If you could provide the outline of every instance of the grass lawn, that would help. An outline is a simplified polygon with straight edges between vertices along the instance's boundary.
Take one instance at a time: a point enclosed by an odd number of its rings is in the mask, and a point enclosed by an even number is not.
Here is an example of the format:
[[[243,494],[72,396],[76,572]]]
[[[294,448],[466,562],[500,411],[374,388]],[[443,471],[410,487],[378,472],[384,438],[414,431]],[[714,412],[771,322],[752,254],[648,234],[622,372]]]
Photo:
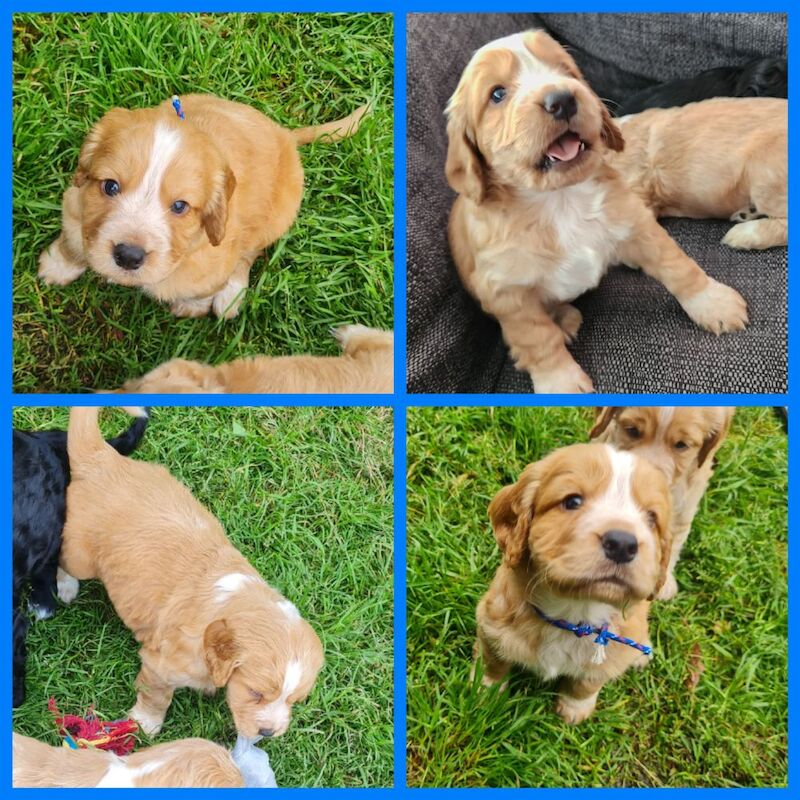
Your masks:
[[[785,786],[787,781],[787,457],[785,437],[770,408],[738,410],[730,436],[718,453],[718,466],[699,511],[676,573],[680,589],[675,601],[654,604],[650,631],[656,658],[646,670],[629,672],[602,690],[595,715],[576,728],[567,727],[552,711],[556,688],[517,668],[506,694],[473,686],[468,678],[475,627],[475,607],[501,560],[487,518],[487,505],[499,488],[516,480],[523,467],[558,446],[586,440],[592,417],[590,408],[416,408],[408,414],[408,783],[413,786],[652,787]],[[705,669],[695,689],[688,687],[701,660]]]
[[[391,329],[393,316],[393,25],[391,14],[285,14],[163,14],[15,15],[13,26],[13,207],[14,389],[19,392],[68,392],[115,387],[175,356],[216,363],[251,354],[336,354],[328,328],[347,321]],[[189,92],[207,92],[249,104],[289,128],[341,118],[369,100],[375,109],[353,138],[337,143],[315,142],[300,149],[306,175],[306,192],[298,220],[288,234],[253,264],[246,301],[235,320],[175,319],[166,307],[133,289],[107,284],[90,271],[68,287],[46,287],[36,277],[39,255],[59,233],[61,198],[73,175],[80,146],[91,125],[113,106],[146,107]]]
[[[391,409],[343,409],[157,408],[136,458],[164,463],[221,520],[230,539],[267,580],[294,602],[322,639],[327,661],[307,702],[295,707],[294,719],[286,735],[266,744],[280,786],[387,786],[393,781],[392,426]],[[54,696],[63,712],[82,713],[91,703],[106,720],[123,717],[136,699],[133,682],[139,667],[135,640],[116,615],[100,583],[82,582],[78,598],[71,606],[60,606],[55,617],[30,627],[26,703],[14,713],[14,729],[54,744],[58,742],[46,698]],[[161,734],[153,743],[197,735],[230,746],[237,736],[222,691],[211,698],[189,688],[177,691]],[[67,426],[67,409],[15,409],[14,426],[27,429]],[[127,423],[120,412],[103,416],[103,429],[111,435]]]

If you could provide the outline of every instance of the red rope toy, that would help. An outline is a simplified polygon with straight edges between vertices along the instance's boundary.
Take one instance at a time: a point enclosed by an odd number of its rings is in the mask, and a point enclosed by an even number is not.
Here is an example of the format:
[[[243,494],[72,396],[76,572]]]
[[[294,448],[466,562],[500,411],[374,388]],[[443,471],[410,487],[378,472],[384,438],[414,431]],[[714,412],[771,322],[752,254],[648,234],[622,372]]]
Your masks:
[[[52,696],[48,702],[48,709],[54,716],[54,721],[59,733],[64,739],[64,746],[73,749],[95,748],[110,751],[120,756],[128,755],[135,747],[135,734],[138,729],[137,723],[130,719],[105,722],[98,719],[94,712],[93,706],[89,707],[87,714],[83,717],[67,714],[61,715]]]

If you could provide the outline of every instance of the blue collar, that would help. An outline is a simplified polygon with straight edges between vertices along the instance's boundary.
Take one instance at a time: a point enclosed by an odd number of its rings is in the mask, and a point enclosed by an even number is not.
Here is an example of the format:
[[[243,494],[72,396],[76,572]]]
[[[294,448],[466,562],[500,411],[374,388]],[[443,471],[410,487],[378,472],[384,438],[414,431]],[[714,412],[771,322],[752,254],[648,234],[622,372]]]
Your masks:
[[[173,95],[171,99],[172,105],[177,115],[182,121],[185,120],[185,114],[182,108],[181,101],[177,95]]]
[[[648,656],[652,654],[652,647],[640,644],[629,638],[620,636],[608,630],[608,622],[599,627],[584,623],[574,624],[561,619],[555,619],[550,617],[537,607],[531,604],[536,613],[547,623],[555,627],[572,632],[579,638],[590,635],[597,634],[594,643],[601,646],[607,646],[610,640],[635,648]]]

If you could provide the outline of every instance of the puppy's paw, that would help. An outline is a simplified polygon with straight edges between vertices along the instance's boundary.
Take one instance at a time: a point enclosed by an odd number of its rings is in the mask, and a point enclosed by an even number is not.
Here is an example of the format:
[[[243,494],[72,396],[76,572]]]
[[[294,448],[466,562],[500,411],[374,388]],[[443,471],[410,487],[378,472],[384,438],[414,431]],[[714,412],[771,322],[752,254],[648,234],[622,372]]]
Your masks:
[[[185,299],[173,301],[170,305],[170,309],[173,314],[178,317],[191,318],[206,316],[210,311],[212,302],[211,298],[203,298],[199,299]]]
[[[236,278],[232,278],[221,291],[214,295],[212,302],[212,308],[213,312],[218,318],[231,319],[237,316],[247,288],[246,284]]]
[[[555,710],[565,723],[572,725],[579,724],[590,716],[593,712],[596,706],[597,699],[599,692],[589,697],[581,700],[563,694],[559,696],[556,702]]]
[[[137,703],[128,713],[128,717],[136,722],[144,733],[150,736],[153,736],[159,733],[163,724],[163,716],[159,717],[148,712]]]
[[[46,285],[67,285],[73,282],[85,272],[86,267],[74,264],[64,259],[60,252],[58,245],[59,240],[55,240],[41,255],[39,261],[38,276]]]
[[[717,335],[723,333],[744,329],[748,322],[747,308],[746,303],[739,293],[733,289],[710,278],[707,287],[681,304],[688,315],[696,324]]]
[[[765,236],[768,226],[763,225],[763,217],[739,223],[731,227],[720,242],[732,248],[745,250],[764,249],[777,244]]]
[[[678,587],[677,582],[673,574],[670,573],[667,577],[664,584],[655,597],[659,600],[669,600],[675,597],[678,591]]]
[[[75,578],[67,573],[59,567],[57,574],[57,594],[59,599],[66,604],[70,604],[77,596],[79,589],[79,581]]]
[[[380,349],[387,348],[391,349],[393,345],[393,332],[372,328],[359,324],[341,326],[331,329],[331,333],[345,354],[355,354],[360,348]]]
[[[564,303],[556,308],[553,313],[553,319],[559,326],[564,334],[565,341],[568,345],[576,340],[583,320],[581,312],[574,306],[568,303]]]
[[[531,372],[535,393],[546,394],[577,394],[594,392],[594,387],[590,378],[575,361],[553,372]]]
[[[37,621],[47,619],[53,617],[55,610],[55,606],[36,604],[29,602],[28,605],[28,611]]]
[[[484,672],[481,678],[481,684],[483,687],[490,688],[499,684],[498,692],[505,692],[509,684],[509,680],[504,676],[498,677],[494,677]],[[476,669],[476,662],[473,661],[469,675],[470,684],[474,681]]]

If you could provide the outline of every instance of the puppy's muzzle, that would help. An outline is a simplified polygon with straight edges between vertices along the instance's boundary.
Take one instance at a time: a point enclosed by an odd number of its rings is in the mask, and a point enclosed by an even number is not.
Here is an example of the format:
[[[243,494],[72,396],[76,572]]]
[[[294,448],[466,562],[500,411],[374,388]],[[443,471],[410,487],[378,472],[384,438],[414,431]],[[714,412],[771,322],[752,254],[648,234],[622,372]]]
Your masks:
[[[550,92],[544,97],[543,102],[544,110],[558,120],[567,121],[577,113],[577,102],[575,97],[571,92],[564,90]]]
[[[133,271],[139,269],[145,260],[146,254],[143,248],[136,245],[131,245],[123,243],[119,243],[114,246],[112,253],[115,263],[120,267],[126,270]]]
[[[623,564],[631,562],[636,556],[638,549],[638,545],[636,537],[632,534],[626,531],[616,530],[610,530],[603,534],[601,541],[604,553],[608,559],[617,564]]]
[[[265,738],[271,738],[274,734],[274,730],[267,728],[260,728],[259,731],[259,735]]]

